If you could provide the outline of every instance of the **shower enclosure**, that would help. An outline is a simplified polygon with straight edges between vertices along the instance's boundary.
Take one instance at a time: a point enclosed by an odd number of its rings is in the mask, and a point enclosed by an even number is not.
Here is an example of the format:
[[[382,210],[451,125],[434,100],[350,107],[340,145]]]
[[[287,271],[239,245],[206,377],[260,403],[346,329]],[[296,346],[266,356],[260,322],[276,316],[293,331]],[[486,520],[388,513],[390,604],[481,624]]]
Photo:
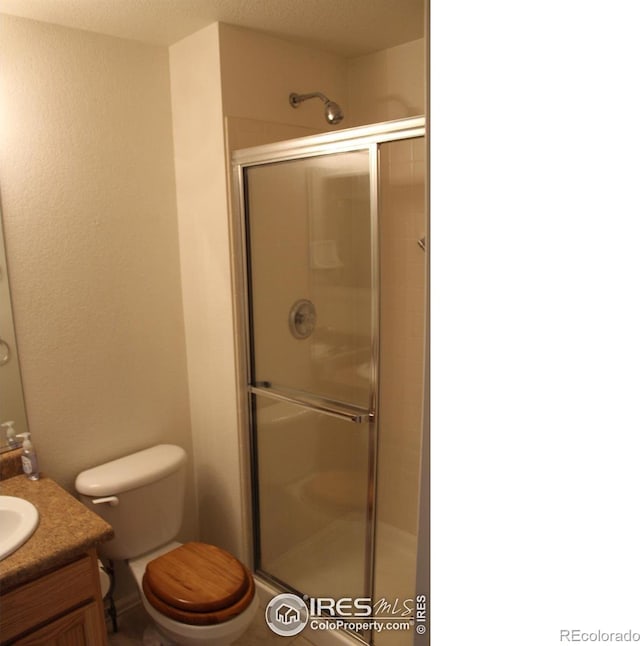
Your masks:
[[[247,401],[252,453],[254,551],[255,571],[278,587],[312,597],[412,600],[414,595],[417,499],[422,402],[422,366],[424,351],[424,118],[412,118],[236,151],[232,157],[237,191],[243,278]],[[385,643],[385,635],[360,634],[367,642]],[[401,644],[409,637],[395,634],[388,643]]]

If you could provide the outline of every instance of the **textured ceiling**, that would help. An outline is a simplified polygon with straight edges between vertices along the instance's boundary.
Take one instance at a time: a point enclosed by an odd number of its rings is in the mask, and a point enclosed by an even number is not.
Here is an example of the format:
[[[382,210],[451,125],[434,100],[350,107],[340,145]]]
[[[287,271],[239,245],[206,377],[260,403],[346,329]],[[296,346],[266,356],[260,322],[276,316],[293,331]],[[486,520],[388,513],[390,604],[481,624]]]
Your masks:
[[[361,55],[420,38],[424,30],[424,0],[0,0],[0,12],[84,30],[161,45],[169,45],[213,22],[220,21],[261,31],[296,42],[348,57]]]

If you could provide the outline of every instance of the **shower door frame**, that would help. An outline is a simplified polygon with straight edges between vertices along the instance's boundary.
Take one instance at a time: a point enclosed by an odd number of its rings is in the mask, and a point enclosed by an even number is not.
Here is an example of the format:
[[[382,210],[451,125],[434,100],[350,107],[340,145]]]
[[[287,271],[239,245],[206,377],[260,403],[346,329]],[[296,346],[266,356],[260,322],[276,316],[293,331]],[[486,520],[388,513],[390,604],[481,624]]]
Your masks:
[[[420,116],[357,127],[238,150],[231,153],[232,177],[232,217],[231,226],[232,256],[232,276],[234,287],[234,309],[237,336],[236,357],[241,447],[248,447],[244,454],[244,469],[250,476],[251,483],[244,493],[245,510],[244,519],[251,541],[248,549],[255,572],[266,581],[284,591],[299,592],[284,582],[259,569],[259,521],[257,467],[252,397],[256,390],[252,382],[252,338],[250,273],[249,269],[245,169],[257,166],[334,154],[367,150],[369,154],[369,178],[371,249],[371,312],[372,318],[371,367],[371,383],[368,415],[369,429],[368,483],[370,492],[367,503],[366,516],[365,575],[364,588],[369,598],[374,599],[376,486],[379,388],[380,298],[379,206],[379,144],[425,136],[425,117]],[[339,417],[353,412],[343,408],[337,411]],[[324,413],[333,414],[325,408]]]

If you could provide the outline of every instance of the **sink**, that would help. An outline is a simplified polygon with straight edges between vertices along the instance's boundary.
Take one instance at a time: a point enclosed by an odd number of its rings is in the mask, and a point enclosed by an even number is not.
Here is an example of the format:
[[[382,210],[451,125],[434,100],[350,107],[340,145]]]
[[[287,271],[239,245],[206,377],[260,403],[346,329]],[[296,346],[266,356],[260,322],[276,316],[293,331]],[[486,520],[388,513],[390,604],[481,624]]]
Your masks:
[[[39,515],[35,506],[29,502],[21,498],[10,496],[0,496],[0,560],[11,554],[25,543],[31,536],[37,527],[39,520]]]

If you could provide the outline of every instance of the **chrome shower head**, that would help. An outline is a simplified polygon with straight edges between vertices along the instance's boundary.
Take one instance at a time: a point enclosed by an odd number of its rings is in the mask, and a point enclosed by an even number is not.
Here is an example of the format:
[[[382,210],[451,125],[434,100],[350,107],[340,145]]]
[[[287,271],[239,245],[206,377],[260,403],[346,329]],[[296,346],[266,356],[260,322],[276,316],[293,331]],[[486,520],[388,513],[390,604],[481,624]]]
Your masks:
[[[338,104],[332,101],[327,101],[325,104],[325,116],[329,124],[335,125],[339,123],[343,120],[344,116],[342,110]]]
[[[338,104],[332,101],[322,94],[323,93],[315,92],[314,93],[304,94],[290,93],[289,98],[289,102],[292,107],[296,108],[304,101],[311,98],[319,98],[325,103],[325,117],[328,123],[332,125],[336,125],[342,121],[344,117],[342,110]]]

